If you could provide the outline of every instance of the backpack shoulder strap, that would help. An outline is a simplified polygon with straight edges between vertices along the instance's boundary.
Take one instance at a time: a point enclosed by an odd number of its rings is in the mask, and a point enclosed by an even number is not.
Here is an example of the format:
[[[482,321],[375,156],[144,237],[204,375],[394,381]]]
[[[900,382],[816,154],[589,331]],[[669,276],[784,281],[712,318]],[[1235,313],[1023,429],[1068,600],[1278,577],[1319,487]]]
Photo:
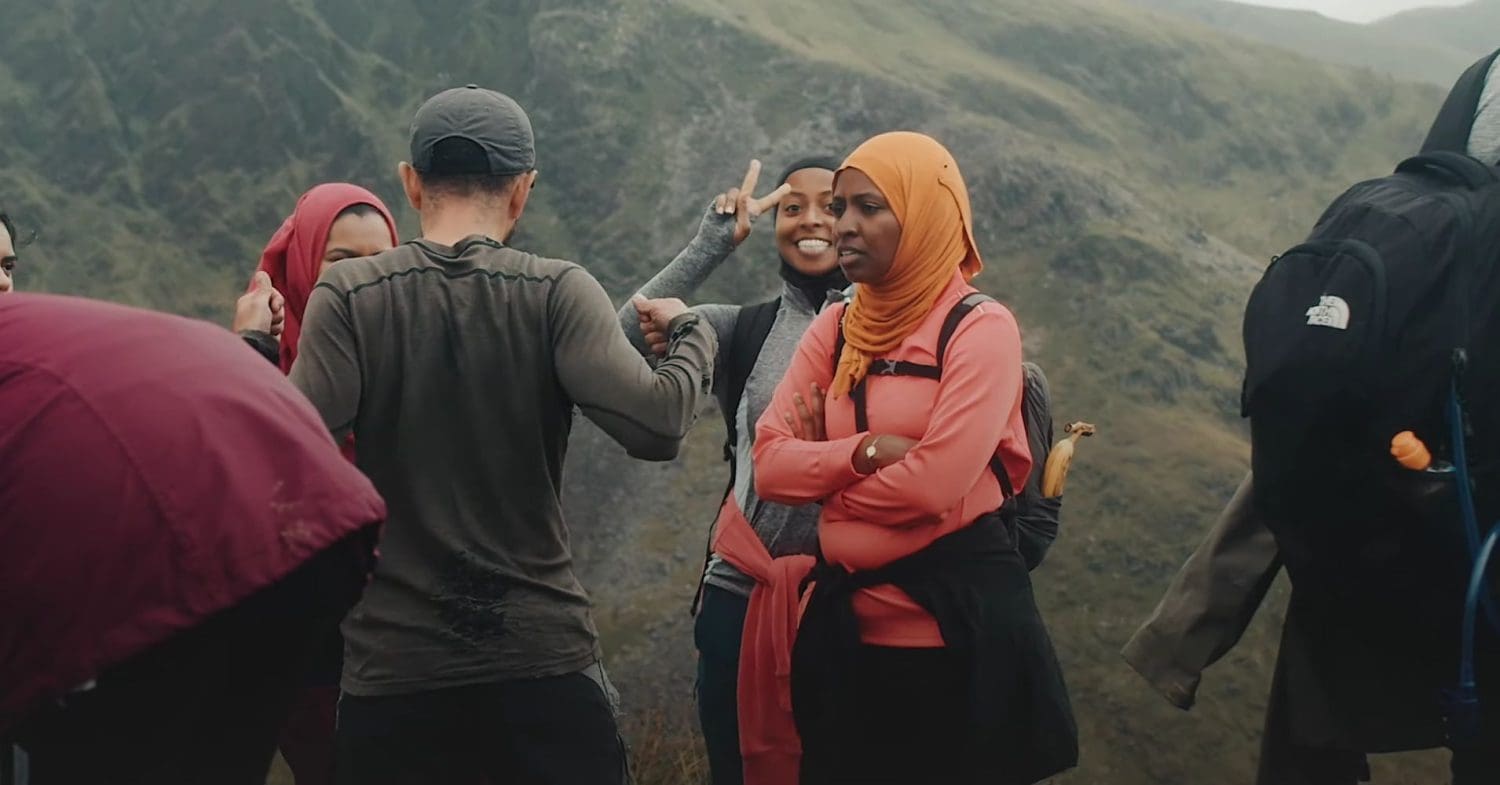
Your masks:
[[[731,465],[723,497],[726,501],[734,492],[737,471],[736,460],[738,432],[737,427],[737,415],[744,390],[766,339],[774,324],[781,302],[779,297],[772,300],[742,307],[736,316],[728,347],[729,351],[722,356],[722,366],[726,381],[719,403],[726,430],[722,458]],[[699,584],[690,608],[690,614],[695,617],[700,610],[708,567],[712,557],[712,526],[705,547],[704,562],[699,578]]]
[[[948,313],[940,331],[936,353],[936,365],[932,367],[918,366],[908,363],[891,363],[890,375],[916,375],[940,380],[943,360],[953,335],[964,318],[981,303],[995,301],[979,291],[962,298]],[[1005,499],[1016,497],[1016,491],[1001,460],[996,456],[990,460],[990,467],[1001,487]],[[865,414],[863,382],[850,392],[856,411],[856,427],[861,430],[869,428]],[[836,370],[845,342],[841,314],[839,322],[839,328],[832,356],[833,366]],[[1023,409],[1026,405],[1025,394],[1032,388],[1028,378],[1027,383],[1023,384]]]
[[[762,303],[742,307],[736,318],[727,355],[724,364],[726,383],[724,398],[720,401],[726,428],[725,459],[732,461],[736,447],[737,433],[736,417],[741,397],[766,339],[773,326],[782,301],[779,297]]]
[[[986,302],[995,302],[995,300],[981,292],[975,292],[966,296],[953,306],[950,310],[941,328],[935,354],[937,368],[942,368],[948,346],[955,332],[965,317],[980,304]]]
[[[1422,153],[1440,150],[1459,151],[1465,149],[1488,79],[1488,75],[1500,51],[1496,51],[1482,58],[1469,67],[1455,82],[1437,116],[1422,147]]]
[[[961,299],[949,312],[941,328],[935,354],[937,366],[941,372],[947,350],[953,335],[966,316],[982,303],[996,301],[982,292],[974,292]],[[1009,499],[1017,495],[1005,466],[998,456],[992,456],[990,463],[990,468],[1000,485],[1004,498]],[[1030,385],[1023,382],[1023,411],[1026,405],[1025,397]]]
[[[1495,169],[1467,155],[1450,151],[1432,151],[1405,160],[1395,169],[1398,173],[1435,172],[1451,180],[1459,181],[1471,190],[1476,190],[1497,182],[1500,178]]]

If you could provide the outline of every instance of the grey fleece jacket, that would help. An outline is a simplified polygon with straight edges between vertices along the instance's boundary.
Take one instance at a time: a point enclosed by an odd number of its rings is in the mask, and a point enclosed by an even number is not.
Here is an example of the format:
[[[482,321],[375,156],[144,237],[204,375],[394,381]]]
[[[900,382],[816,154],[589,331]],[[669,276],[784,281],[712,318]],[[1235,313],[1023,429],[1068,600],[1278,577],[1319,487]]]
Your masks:
[[[1473,157],[1490,164],[1500,164],[1500,58],[1491,67],[1478,105],[1468,141],[1468,153]]]
[[[805,295],[795,287],[783,286],[779,310],[748,378],[736,415],[737,437],[733,495],[738,506],[773,557],[817,553],[817,525],[821,505],[788,506],[761,500],[755,494],[751,451],[756,423],[769,404],[802,336],[825,303],[808,303]],[[702,220],[697,235],[677,257],[640,289],[641,296],[688,298],[733,251],[733,216],[720,216],[709,210]],[[715,331],[718,339],[714,378],[715,392],[728,381],[723,371],[725,359],[738,349],[733,345],[735,326],[743,306],[735,304],[705,304],[692,309]],[[705,582],[748,597],[755,581],[715,554],[710,560]],[[622,327],[643,355],[647,351],[634,307],[628,303],[619,313]]]

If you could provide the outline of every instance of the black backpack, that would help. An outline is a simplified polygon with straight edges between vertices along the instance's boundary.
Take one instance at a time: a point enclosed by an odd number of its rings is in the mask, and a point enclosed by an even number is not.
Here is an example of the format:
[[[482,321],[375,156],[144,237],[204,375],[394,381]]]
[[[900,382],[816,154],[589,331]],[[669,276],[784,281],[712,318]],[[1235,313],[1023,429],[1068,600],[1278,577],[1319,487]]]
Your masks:
[[[737,476],[738,409],[751,372],[757,362],[766,339],[774,325],[781,303],[781,297],[742,307],[736,318],[729,345],[730,351],[722,353],[719,371],[723,376],[725,382],[716,395],[725,426],[726,434],[723,450],[723,457],[730,469],[721,504],[732,495]],[[712,554],[713,525],[709,529],[709,538],[705,546],[703,569],[700,573],[699,583],[689,613],[695,617],[701,606],[704,584]],[[716,522],[719,510],[714,513]]]
[[[1468,562],[1453,473],[1411,471],[1398,465],[1390,452],[1394,435],[1412,430],[1439,460],[1453,460],[1448,413],[1455,389],[1467,407],[1466,440],[1483,522],[1495,520],[1500,436],[1500,186],[1495,169],[1453,152],[1437,152],[1406,160],[1393,175],[1356,184],[1327,209],[1306,241],[1274,259],[1248,301],[1243,330],[1247,367],[1242,394],[1242,414],[1250,418],[1255,503],[1273,532],[1294,585],[1308,597],[1344,611],[1366,609],[1377,615],[1443,615],[1459,609]]]
[[[1057,535],[1060,521],[1060,498],[1044,498],[1041,492],[1043,469],[1052,446],[1054,434],[1050,402],[1050,387],[1042,370],[1035,363],[1025,362],[1023,366],[1024,375],[1022,409],[1025,428],[1032,459],[1032,469],[1025,488],[1017,495],[1006,469],[998,457],[991,458],[990,467],[1001,487],[1005,500],[1003,512],[1015,525],[1019,549],[1029,569],[1033,569],[1041,563]],[[855,406],[856,426],[861,432],[868,429],[865,401],[865,387],[871,376],[917,376],[937,380],[941,379],[943,362],[949,342],[963,319],[981,303],[995,301],[984,293],[975,292],[960,300],[949,312],[941,328],[935,354],[936,365],[876,359],[866,377],[849,392]],[[845,343],[841,317],[839,330],[833,353],[833,363],[836,368]]]
[[[718,404],[726,426],[726,437],[723,449],[725,461],[730,464],[729,487],[725,495],[732,493],[735,474],[737,439],[737,416],[739,405],[750,375],[757,362],[764,343],[774,325],[781,303],[781,297],[767,301],[742,307],[736,319],[729,346],[731,351],[724,355],[721,371],[726,380],[719,392]]]

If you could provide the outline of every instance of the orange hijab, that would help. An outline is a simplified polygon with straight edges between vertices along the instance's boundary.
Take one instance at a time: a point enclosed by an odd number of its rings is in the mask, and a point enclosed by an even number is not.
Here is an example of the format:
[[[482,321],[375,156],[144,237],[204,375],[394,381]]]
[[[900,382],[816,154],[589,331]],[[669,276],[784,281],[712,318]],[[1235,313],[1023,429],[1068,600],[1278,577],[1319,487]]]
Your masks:
[[[845,343],[835,374],[831,392],[836,397],[844,395],[863,379],[873,358],[897,348],[922,323],[949,282],[956,267],[970,280],[984,267],[972,233],[972,215],[967,189],[957,164],[946,148],[927,135],[909,132],[891,132],[867,140],[848,157],[839,172],[852,168],[861,171],[882,191],[902,229],[891,270],[882,281],[860,284],[842,319]]]

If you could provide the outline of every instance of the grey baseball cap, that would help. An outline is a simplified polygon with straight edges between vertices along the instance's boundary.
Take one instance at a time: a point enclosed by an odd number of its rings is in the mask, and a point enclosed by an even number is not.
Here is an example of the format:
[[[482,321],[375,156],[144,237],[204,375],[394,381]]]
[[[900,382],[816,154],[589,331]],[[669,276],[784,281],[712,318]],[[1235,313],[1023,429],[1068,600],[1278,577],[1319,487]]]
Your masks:
[[[417,111],[411,125],[410,147],[411,165],[422,174],[457,174],[512,175],[534,170],[536,161],[533,130],[527,114],[518,103],[506,95],[472,85],[446,90],[428,99]],[[458,162],[434,156],[434,150],[441,141],[460,138],[474,143],[484,154],[484,161],[472,156]]]

